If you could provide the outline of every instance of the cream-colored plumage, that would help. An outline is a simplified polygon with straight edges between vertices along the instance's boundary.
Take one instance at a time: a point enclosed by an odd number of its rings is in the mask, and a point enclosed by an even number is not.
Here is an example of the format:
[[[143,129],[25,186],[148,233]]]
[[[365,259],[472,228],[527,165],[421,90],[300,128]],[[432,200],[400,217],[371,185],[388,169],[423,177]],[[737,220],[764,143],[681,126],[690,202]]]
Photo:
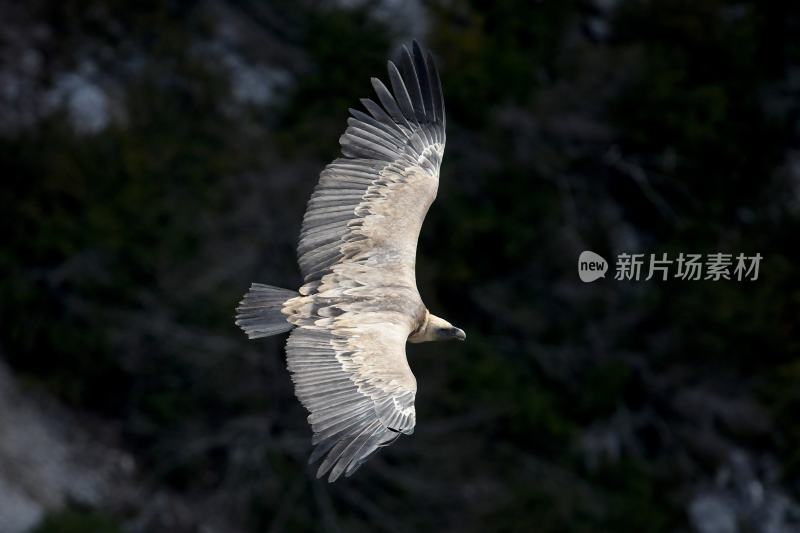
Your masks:
[[[406,341],[419,342],[465,337],[462,331],[428,312],[417,290],[415,272],[417,240],[424,218],[437,193],[440,166],[445,146],[445,119],[440,80],[432,60],[414,42],[412,55],[405,47],[398,68],[390,61],[387,65],[392,92],[375,77],[372,82],[381,105],[369,100],[361,100],[369,114],[354,110],[340,141],[343,156],[324,169],[304,216],[298,252],[304,283],[297,293],[255,283],[238,308],[237,322],[252,339],[293,329],[287,342],[287,365],[292,374],[297,396],[310,413],[308,419],[314,432],[312,462],[324,457],[317,476],[330,472],[329,480],[351,474],[378,448],[394,441],[401,434],[413,434],[416,418],[414,401],[417,385],[405,356]]]

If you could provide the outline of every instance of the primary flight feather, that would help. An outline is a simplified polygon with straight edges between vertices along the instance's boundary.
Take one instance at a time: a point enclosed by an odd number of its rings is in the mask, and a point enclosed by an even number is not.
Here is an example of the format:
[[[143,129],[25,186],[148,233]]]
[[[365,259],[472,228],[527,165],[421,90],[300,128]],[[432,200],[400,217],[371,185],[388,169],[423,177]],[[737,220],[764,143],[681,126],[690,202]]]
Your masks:
[[[315,447],[309,462],[322,460],[316,477],[329,473],[329,481],[352,474],[373,452],[414,430],[416,381],[406,360],[405,343],[465,338],[464,332],[428,311],[417,290],[415,272],[417,239],[426,214],[437,193],[440,166],[445,146],[445,115],[441,83],[433,59],[414,42],[411,52],[404,46],[398,66],[388,61],[389,88],[376,78],[371,81],[380,104],[368,98],[360,100],[367,112],[351,109],[346,131],[340,138],[342,156],[323,169],[304,216],[297,257],[305,282],[297,292],[254,283],[237,308],[237,324],[253,339],[292,330],[286,345],[287,362],[299,401],[308,409]]]

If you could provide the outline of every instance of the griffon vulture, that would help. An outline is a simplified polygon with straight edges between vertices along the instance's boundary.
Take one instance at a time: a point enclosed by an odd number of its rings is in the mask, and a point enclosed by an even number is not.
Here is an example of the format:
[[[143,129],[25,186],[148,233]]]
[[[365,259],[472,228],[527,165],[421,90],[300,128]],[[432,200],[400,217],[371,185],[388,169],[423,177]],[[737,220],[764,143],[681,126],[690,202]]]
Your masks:
[[[445,116],[441,84],[433,59],[414,42],[411,54],[405,46],[398,66],[388,61],[389,90],[377,77],[370,80],[381,105],[370,99],[360,100],[368,113],[351,109],[347,129],[340,139],[342,156],[326,166],[312,195],[303,220],[298,250],[299,265],[305,281],[298,292],[254,283],[237,308],[236,324],[252,339],[292,330],[286,345],[287,363],[299,400],[308,410],[315,448],[309,462],[324,458],[317,472],[317,478],[330,472],[329,481],[352,474],[373,452],[414,430],[416,381],[406,360],[405,343],[465,338],[465,332],[429,312],[418,293],[415,277],[416,242],[426,214],[437,193],[440,166],[445,144]]]

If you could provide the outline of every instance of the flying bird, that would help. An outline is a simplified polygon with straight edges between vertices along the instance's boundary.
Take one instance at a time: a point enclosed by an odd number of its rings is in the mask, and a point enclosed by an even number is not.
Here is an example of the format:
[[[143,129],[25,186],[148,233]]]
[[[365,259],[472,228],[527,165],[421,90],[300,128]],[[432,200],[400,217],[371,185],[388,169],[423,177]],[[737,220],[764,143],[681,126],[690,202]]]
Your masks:
[[[414,404],[417,384],[406,357],[405,344],[465,338],[465,332],[429,312],[418,292],[415,276],[416,246],[423,220],[437,193],[440,167],[445,145],[445,114],[441,82],[431,54],[424,54],[415,40],[411,53],[404,45],[399,63],[387,62],[391,90],[377,78],[370,79],[379,103],[371,99],[360,100],[367,112],[351,109],[347,127],[340,139],[342,157],[325,166],[305,212],[298,248],[299,265],[305,281],[297,292],[254,282],[237,308],[236,323],[252,339],[291,331],[286,344],[287,363],[299,401],[307,408],[315,447],[309,462],[322,461],[317,472],[318,479],[328,473],[330,483],[343,475],[350,476],[379,448],[395,441],[402,434],[412,435],[417,417]]]

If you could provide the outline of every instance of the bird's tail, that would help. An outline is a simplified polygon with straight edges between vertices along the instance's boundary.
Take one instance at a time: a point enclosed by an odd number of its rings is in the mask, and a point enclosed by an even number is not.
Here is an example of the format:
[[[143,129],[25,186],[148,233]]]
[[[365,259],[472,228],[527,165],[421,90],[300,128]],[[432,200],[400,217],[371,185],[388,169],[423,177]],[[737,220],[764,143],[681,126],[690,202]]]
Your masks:
[[[287,317],[281,312],[284,302],[299,295],[296,291],[288,290],[254,282],[236,309],[236,323],[247,335],[251,339],[270,336],[291,330],[294,326],[287,321]]]

